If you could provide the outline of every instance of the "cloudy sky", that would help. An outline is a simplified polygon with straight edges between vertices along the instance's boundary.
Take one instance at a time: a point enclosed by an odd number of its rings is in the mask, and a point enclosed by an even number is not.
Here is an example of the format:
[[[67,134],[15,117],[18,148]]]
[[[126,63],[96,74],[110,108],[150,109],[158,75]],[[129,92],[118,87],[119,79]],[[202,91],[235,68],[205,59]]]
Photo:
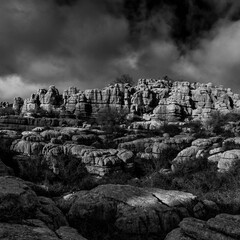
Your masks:
[[[61,91],[71,86],[76,86],[81,89],[92,88],[101,88],[122,74],[129,73],[134,79],[143,78],[156,78],[168,75],[171,79],[207,82],[211,82],[218,85],[234,88],[235,93],[240,85],[240,1],[235,0],[114,0],[0,0],[0,100],[10,100],[15,96],[27,97],[39,88],[46,88],[50,85],[56,85]]]

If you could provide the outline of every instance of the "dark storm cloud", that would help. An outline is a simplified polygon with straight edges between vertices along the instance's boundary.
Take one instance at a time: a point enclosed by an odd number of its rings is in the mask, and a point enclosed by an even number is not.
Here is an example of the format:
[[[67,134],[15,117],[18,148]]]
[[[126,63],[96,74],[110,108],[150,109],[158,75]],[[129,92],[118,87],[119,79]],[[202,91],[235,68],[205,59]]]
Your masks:
[[[174,78],[183,78],[187,80],[219,83],[234,87],[238,85],[237,78],[239,74],[240,57],[240,47],[238,43],[240,36],[240,2],[231,0],[110,0],[1,0],[0,7],[0,75],[7,76],[15,73],[18,77],[0,77],[0,92],[3,97],[10,98],[16,94],[14,88],[9,87],[15,83],[22,95],[28,94],[32,89],[54,84],[62,89],[68,86],[73,85],[83,88],[102,87],[121,74],[128,73],[135,77],[157,77],[168,74]]]

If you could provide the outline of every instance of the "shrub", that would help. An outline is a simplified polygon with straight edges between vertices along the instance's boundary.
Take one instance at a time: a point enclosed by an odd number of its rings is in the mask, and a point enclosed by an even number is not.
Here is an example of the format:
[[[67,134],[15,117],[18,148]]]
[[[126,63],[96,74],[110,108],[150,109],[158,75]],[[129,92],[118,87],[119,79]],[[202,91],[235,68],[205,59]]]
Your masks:
[[[160,131],[164,133],[167,133],[172,137],[181,133],[181,131],[182,131],[180,127],[174,124],[169,124],[165,123],[161,128]]]
[[[110,134],[114,133],[115,132],[120,132],[125,133],[125,130],[120,127],[121,124],[126,124],[127,122],[126,117],[128,113],[128,110],[124,109],[111,108],[109,107],[102,110],[102,111],[97,114],[96,119],[97,124],[101,125],[102,129],[103,130]]]
[[[19,165],[17,161],[13,159],[15,158],[14,157],[15,153],[0,146],[0,158],[3,163],[7,166],[14,170],[15,175],[19,173]]]
[[[240,120],[240,114],[238,113],[231,113],[224,114],[218,111],[213,113],[212,113],[209,120],[206,122],[206,126],[207,128],[212,130],[212,132],[218,135],[222,135],[226,137],[230,137],[235,135],[229,130],[227,132],[224,128],[224,126],[230,122],[235,122]]]
[[[140,186],[143,187],[155,187],[168,190],[177,190],[189,192],[197,196],[201,199],[206,199],[211,200],[218,204],[222,211],[233,213],[237,213],[240,209],[240,167],[236,168],[234,172],[228,173],[218,173],[216,164],[212,164],[208,163],[204,168],[199,171],[186,174],[181,173],[175,174],[166,174],[155,172],[148,176],[142,179]]]
[[[19,167],[19,177],[23,178],[22,179],[36,183],[38,183],[43,182],[46,177],[46,174],[50,174],[47,172],[50,172],[51,173],[48,167],[43,158],[43,156],[34,156],[36,157],[31,156],[28,160],[24,161],[22,161]]]
[[[4,108],[0,108],[0,116],[2,116],[15,115],[15,111],[11,108],[13,107],[8,107]]]

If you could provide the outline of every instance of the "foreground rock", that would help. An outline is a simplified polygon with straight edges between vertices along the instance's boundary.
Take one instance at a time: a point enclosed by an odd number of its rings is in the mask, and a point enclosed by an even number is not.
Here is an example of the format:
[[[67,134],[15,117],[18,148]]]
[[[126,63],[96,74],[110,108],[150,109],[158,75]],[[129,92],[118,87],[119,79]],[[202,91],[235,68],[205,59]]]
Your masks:
[[[180,228],[174,230],[168,234],[165,240],[174,240],[178,239],[183,240],[193,240],[197,239],[206,240],[214,239],[225,240],[234,240],[240,239],[240,215],[219,214],[214,218],[209,219],[207,222],[198,219],[192,218],[186,218],[179,224]]]
[[[79,234],[78,233],[75,229],[68,227],[62,227],[60,228],[55,232],[49,229],[42,221],[35,219],[27,219],[21,224],[0,223],[0,239],[22,240],[60,240],[58,239],[67,240],[87,240]]]
[[[0,239],[25,240],[52,240],[63,239],[84,240],[84,238],[74,229],[68,226],[68,223],[65,217],[61,211],[51,199],[44,197],[37,196],[37,194],[31,189],[34,189],[34,184],[22,180],[14,177],[0,177],[0,212],[1,210],[0,219]]]
[[[15,177],[0,177],[0,210],[1,214],[0,216],[0,220],[8,220],[24,218],[28,217],[32,217],[36,210],[39,203],[38,202],[37,196],[22,180],[14,178]]]
[[[150,236],[161,237],[176,227],[184,217],[191,216],[199,216],[199,212],[204,213],[205,205],[197,200],[196,196],[189,193],[149,188],[144,189],[127,185],[115,185],[110,184],[101,186],[89,191],[82,191],[71,194],[64,197],[57,202],[60,209],[67,214],[68,219],[73,226],[84,232],[88,229],[87,235],[90,239],[96,235],[100,238],[107,234],[114,236],[118,239],[136,239],[140,238],[145,239],[150,239]]]

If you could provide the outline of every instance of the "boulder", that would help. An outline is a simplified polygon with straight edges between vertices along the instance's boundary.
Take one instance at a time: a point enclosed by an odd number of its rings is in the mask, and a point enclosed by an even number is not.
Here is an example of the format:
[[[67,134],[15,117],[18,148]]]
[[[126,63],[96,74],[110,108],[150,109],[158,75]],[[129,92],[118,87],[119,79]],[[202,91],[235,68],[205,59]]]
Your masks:
[[[35,193],[25,184],[23,180],[13,177],[0,177],[0,209],[1,213],[0,218],[1,221],[5,220],[22,219],[20,218],[32,217],[34,214],[39,204],[38,199]]]
[[[51,199],[44,197],[38,197],[38,202],[39,200],[40,205],[35,215],[36,218],[44,222],[51,230],[55,230],[61,227],[62,226],[68,226],[68,222],[67,222],[66,218],[61,211]]]
[[[82,236],[78,233],[76,229],[66,226],[63,226],[59,228],[56,232],[60,239],[65,240],[88,240]]]
[[[55,232],[50,229],[41,221],[37,219],[26,219],[28,220],[24,220],[22,224],[12,223],[0,223],[0,239],[24,240],[61,240],[59,239],[68,240],[66,239],[73,240],[86,240],[86,238],[82,237],[76,230],[70,227],[61,227]]]
[[[202,155],[203,152],[199,147],[195,146],[191,146],[181,151],[177,156],[172,162],[172,164],[171,168],[173,172],[187,172],[198,168],[204,163],[205,159],[203,153]]]
[[[218,171],[221,172],[228,172],[234,170],[238,165],[239,167],[240,161],[240,149],[235,149],[227,151],[226,151],[221,154],[218,163]]]
[[[30,155],[41,155],[43,149],[45,145],[45,143],[43,142],[31,142],[26,140],[18,139],[13,142],[11,146],[11,150],[16,152],[19,153]],[[41,139],[36,138],[39,140]]]
[[[179,224],[180,228],[178,228],[169,233],[165,239],[166,240],[182,239],[183,240],[193,240],[197,239],[206,240],[216,239],[223,240],[235,240],[240,239],[240,229],[239,225],[240,221],[240,215],[220,214],[213,218],[209,219],[208,221],[204,221],[194,218],[186,218]]]
[[[163,236],[168,232],[176,227],[183,217],[190,216],[194,207],[198,202],[197,198],[193,194],[177,191],[172,191],[153,188],[140,188],[127,185],[103,185],[89,191],[81,191],[66,196],[59,200],[58,205],[63,211],[67,213],[69,221],[76,227],[83,230],[83,222],[89,226],[101,226],[103,232],[106,226],[111,229],[115,229],[114,236],[118,236],[119,235],[127,237],[124,239],[129,239],[130,237],[141,238],[148,236]]]

